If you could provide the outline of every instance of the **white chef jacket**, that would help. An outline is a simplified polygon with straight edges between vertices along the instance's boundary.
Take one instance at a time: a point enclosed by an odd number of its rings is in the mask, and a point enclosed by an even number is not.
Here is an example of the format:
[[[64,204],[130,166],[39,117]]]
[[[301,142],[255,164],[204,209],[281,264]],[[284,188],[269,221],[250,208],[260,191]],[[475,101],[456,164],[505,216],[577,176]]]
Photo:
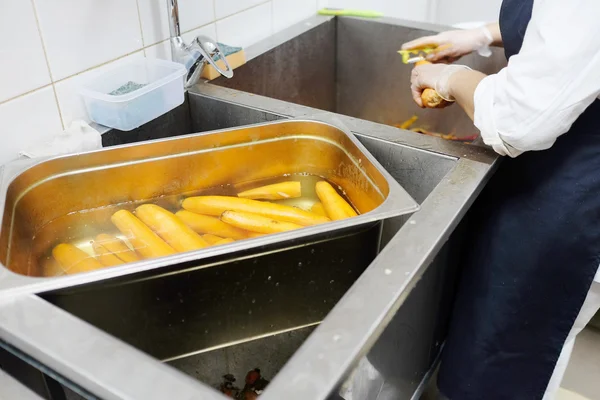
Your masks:
[[[484,78],[477,87],[474,96],[474,123],[481,133],[483,141],[501,155],[516,157],[526,151],[544,150],[550,148],[559,136],[567,132],[575,121],[600,94],[600,24],[597,19],[600,14],[600,0],[571,0],[567,6],[564,0],[534,0],[533,10],[520,53],[511,57],[507,66],[498,73]],[[594,280],[600,283],[600,268]]]
[[[531,19],[526,32],[520,53],[511,57],[507,66],[497,74],[486,77],[477,87],[474,97],[474,123],[481,132],[483,141],[501,155],[515,157],[526,151],[545,150],[552,146],[557,138],[568,131],[575,120],[600,94],[600,24],[597,19],[600,14],[600,0],[571,0],[567,3],[563,0],[535,0]]]

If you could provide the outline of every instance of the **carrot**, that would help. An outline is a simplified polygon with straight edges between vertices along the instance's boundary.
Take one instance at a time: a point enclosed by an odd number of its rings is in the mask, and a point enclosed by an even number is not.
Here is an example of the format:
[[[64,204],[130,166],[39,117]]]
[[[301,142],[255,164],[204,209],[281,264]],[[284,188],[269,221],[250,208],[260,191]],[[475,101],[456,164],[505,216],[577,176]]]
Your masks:
[[[238,197],[242,198],[260,200],[277,200],[293,198],[297,198],[301,196],[301,183],[297,181],[290,181],[288,182],[284,182],[263,186],[238,193]]]
[[[248,238],[254,238],[261,237],[266,235],[268,234],[253,232],[248,232]]]
[[[222,221],[239,228],[248,230],[252,232],[256,232],[265,234],[283,232],[301,228],[304,226],[288,222],[274,220],[270,218],[259,215],[244,212],[232,211],[224,211],[221,217]]]
[[[53,257],[48,257],[42,261],[41,268],[42,274],[46,277],[53,277],[66,275],[64,269],[57,260]]]
[[[199,196],[185,199],[182,205],[184,209],[201,214],[216,216],[220,216],[224,211],[232,211],[250,213],[259,215],[280,221],[292,223],[305,226],[313,225],[330,221],[327,217],[317,215],[313,213],[293,207],[248,199],[223,196]]]
[[[247,236],[246,232],[224,223],[218,217],[203,215],[184,210],[180,210],[175,215],[183,221],[187,225],[196,232],[200,234],[208,234],[221,237],[219,238],[231,238],[235,240],[245,239]]]
[[[427,108],[442,108],[448,106],[450,103],[440,96],[440,95],[435,89],[431,88],[425,88],[421,94],[421,98],[423,105]],[[422,65],[431,64],[431,62],[423,60],[416,63],[416,66]]]
[[[125,263],[120,258],[108,250],[99,243],[94,241],[92,245],[97,258],[100,263],[107,267],[119,265]]]
[[[316,191],[317,195],[321,201],[328,216],[333,220],[338,220],[356,216],[357,214],[350,204],[347,203],[328,182],[321,181],[316,184]]]
[[[140,257],[126,245],[123,241],[116,237],[111,235],[105,234],[99,234],[93,244],[97,244],[101,246],[118,257],[120,259],[126,263],[131,262],[139,261]]]
[[[155,232],[172,247],[176,250],[181,252],[190,251],[201,249],[210,245],[198,234],[172,213],[163,208],[153,204],[145,204],[136,208],[136,213],[137,217]]]
[[[202,235],[202,237],[209,245],[213,245],[222,240],[223,240],[223,238],[215,235],[209,234],[206,234]]]
[[[104,267],[99,261],[82,250],[71,244],[62,243],[56,246],[52,251],[53,256],[58,263],[59,263],[66,274],[71,274],[96,270]]]
[[[111,220],[117,227],[127,238],[134,248],[136,252],[140,254],[143,258],[149,258],[165,256],[177,253],[176,251],[164,241],[154,232],[140,220],[130,212],[126,210],[120,210],[112,215]]]
[[[216,245],[221,245],[234,242],[234,240],[230,238],[224,238],[214,244]]]
[[[328,216],[327,215],[324,208],[322,203],[321,202],[317,202],[312,206],[310,211],[318,215],[324,216]]]

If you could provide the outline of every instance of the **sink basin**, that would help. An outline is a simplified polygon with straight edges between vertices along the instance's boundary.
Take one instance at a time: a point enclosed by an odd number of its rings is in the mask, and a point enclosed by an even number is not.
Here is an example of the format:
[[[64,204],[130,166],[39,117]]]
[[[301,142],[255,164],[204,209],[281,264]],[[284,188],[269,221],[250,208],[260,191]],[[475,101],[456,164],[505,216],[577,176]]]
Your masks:
[[[364,237],[380,236],[378,245],[365,250],[365,260],[355,260],[360,266],[341,279],[341,266],[320,274],[313,268],[309,272],[324,282],[347,283],[328,295],[323,290],[309,300],[316,312],[275,332],[264,320],[244,315],[251,329],[230,325],[237,334],[229,337],[225,328],[186,329],[186,322],[201,319],[208,306],[224,315],[218,322],[228,321],[227,310],[220,310],[218,301],[207,302],[195,295],[190,275],[165,273],[164,277],[138,276],[135,281],[121,279],[105,283],[102,287],[74,289],[81,303],[61,301],[70,291],[24,289],[10,292],[10,301],[0,301],[0,345],[33,366],[18,372],[39,378],[48,387],[67,392],[69,398],[184,398],[225,399],[213,389],[227,372],[242,380],[244,372],[258,366],[272,382],[260,399],[271,400],[338,399],[343,387],[361,380],[363,371],[355,366],[369,364],[377,372],[368,389],[373,400],[383,391],[398,399],[416,397],[435,366],[446,333],[458,270],[457,252],[464,238],[464,216],[495,168],[496,156],[486,149],[416,134],[390,126],[416,113],[434,129],[471,133],[474,128],[455,107],[438,114],[422,112],[410,103],[405,83],[409,69],[394,52],[401,42],[439,28],[385,19],[380,21],[343,18],[316,17],[247,49],[250,61],[236,72],[234,80],[199,84],[188,93],[184,105],[133,132],[112,131],[104,135],[104,146],[108,146],[288,119],[304,119],[325,122],[351,133],[421,207],[412,215],[386,219],[380,227],[370,227],[353,239],[352,246],[360,247]],[[286,301],[286,291],[277,292],[277,303],[268,307],[287,321],[286,307],[294,306],[298,316],[303,294],[302,285],[310,286],[312,278],[282,261],[262,266],[260,273],[284,272],[282,283],[293,289],[296,303]],[[251,291],[231,285],[227,293],[252,302]],[[240,276],[253,267],[253,259],[241,259],[236,268]],[[176,326],[169,326],[169,309],[178,317]],[[493,60],[472,59],[473,63],[483,63],[493,69]],[[387,83],[383,80],[392,70],[399,75]],[[137,291],[128,294],[127,285],[133,284]],[[389,46],[374,39],[386,36]],[[102,296],[92,296],[92,290],[102,290]],[[173,266],[183,270],[192,264]],[[195,301],[181,306],[188,297]],[[365,85],[369,76],[374,84]],[[253,293],[262,296],[256,286]]]
[[[401,25],[396,20],[367,20],[351,18],[338,18],[319,24],[290,39],[273,49],[257,56],[236,70],[233,79],[218,78],[213,84],[238,90],[388,125],[400,124],[415,115],[419,118],[415,125],[435,132],[452,133],[459,137],[469,136],[478,133],[470,120],[459,107],[451,107],[441,110],[423,110],[415,105],[410,94],[410,74],[413,66],[404,64],[397,51],[405,41],[434,33],[428,27],[408,23]],[[471,54],[460,62],[485,73],[496,72],[507,63],[502,52],[496,49],[490,59]]]

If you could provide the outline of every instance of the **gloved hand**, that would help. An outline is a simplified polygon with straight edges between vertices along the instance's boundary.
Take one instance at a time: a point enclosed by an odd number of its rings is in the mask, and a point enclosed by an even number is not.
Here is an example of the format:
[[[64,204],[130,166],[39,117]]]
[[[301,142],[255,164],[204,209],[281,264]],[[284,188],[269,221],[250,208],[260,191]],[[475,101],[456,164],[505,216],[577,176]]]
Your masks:
[[[423,37],[406,43],[402,45],[402,50],[408,50],[430,46],[445,47],[439,51],[430,53],[427,57],[427,61],[435,63],[451,63],[468,54],[477,51],[483,56],[489,56],[491,53],[489,46],[493,41],[493,37],[487,27],[466,30],[456,30],[448,31],[432,36]]]
[[[411,90],[414,102],[421,107],[425,107],[421,94],[424,90],[429,88],[433,89],[445,100],[452,103],[454,100],[450,93],[448,84],[450,78],[455,72],[466,69],[469,70],[471,68],[461,65],[428,64],[416,66],[412,71],[411,80]]]

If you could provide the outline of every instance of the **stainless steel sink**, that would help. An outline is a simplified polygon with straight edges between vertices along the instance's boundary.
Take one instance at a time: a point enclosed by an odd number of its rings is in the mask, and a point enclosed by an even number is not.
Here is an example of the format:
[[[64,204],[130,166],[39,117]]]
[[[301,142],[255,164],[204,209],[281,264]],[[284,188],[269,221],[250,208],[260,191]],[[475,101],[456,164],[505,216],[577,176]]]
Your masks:
[[[341,388],[361,377],[356,365],[370,364],[378,374],[371,382],[369,400],[384,392],[393,399],[415,398],[426,381],[444,342],[459,267],[456,261],[463,235],[463,217],[495,168],[496,156],[485,148],[440,140],[390,126],[420,111],[410,103],[407,85],[408,70],[394,53],[402,42],[439,27],[386,19],[379,21],[344,18],[315,17],[247,49],[250,61],[237,71],[234,80],[199,84],[190,91],[185,105],[135,132],[124,134],[114,131],[105,136],[105,146],[285,119],[298,118],[327,122],[352,132],[399,184],[420,204],[420,210],[412,215],[384,220],[379,252],[374,260],[351,278],[349,289],[325,300],[314,322],[275,332],[264,326],[236,341],[213,341],[214,346],[199,345],[208,332],[148,324],[142,322],[156,320],[157,304],[128,300],[118,281],[106,285],[105,300],[67,307],[54,292],[0,294],[0,345],[33,367],[20,374],[38,378],[51,389],[45,396],[59,399],[65,387],[69,398],[144,399],[182,398],[225,399],[213,389],[223,374],[233,373],[241,380],[245,371],[258,366],[272,381],[260,399],[269,400],[338,399]],[[146,285],[147,292],[162,299],[159,308],[175,310],[183,321],[203,314],[202,305],[181,307],[178,288],[194,289],[183,281],[169,283]],[[472,125],[456,107],[439,114],[419,114],[431,129],[472,133]],[[106,321],[137,312],[135,325],[123,319],[120,329],[109,329]],[[120,311],[118,302],[109,302],[111,293],[118,293],[127,303],[128,310]],[[470,61],[492,68],[495,61],[474,59]],[[175,357],[164,356],[166,347],[180,353]],[[280,297],[281,314],[285,316],[285,292]],[[4,356],[0,350],[0,368]]]
[[[236,70],[233,79],[220,78],[214,81],[216,85],[362,119],[388,125],[400,124],[415,115],[420,118],[415,125],[437,132],[452,133],[460,137],[477,133],[471,121],[459,107],[452,107],[442,110],[424,110],[417,107],[412,100],[410,93],[410,74],[413,66],[403,64],[397,51],[405,41],[430,34],[437,27],[405,23],[399,24],[398,20],[368,20],[349,18],[327,20],[319,24],[313,24],[303,33],[285,40],[285,32],[279,35],[283,42],[276,47],[253,58],[245,65]],[[489,59],[474,55],[466,57],[460,62],[486,73],[495,72],[506,63],[503,53],[497,49]]]

